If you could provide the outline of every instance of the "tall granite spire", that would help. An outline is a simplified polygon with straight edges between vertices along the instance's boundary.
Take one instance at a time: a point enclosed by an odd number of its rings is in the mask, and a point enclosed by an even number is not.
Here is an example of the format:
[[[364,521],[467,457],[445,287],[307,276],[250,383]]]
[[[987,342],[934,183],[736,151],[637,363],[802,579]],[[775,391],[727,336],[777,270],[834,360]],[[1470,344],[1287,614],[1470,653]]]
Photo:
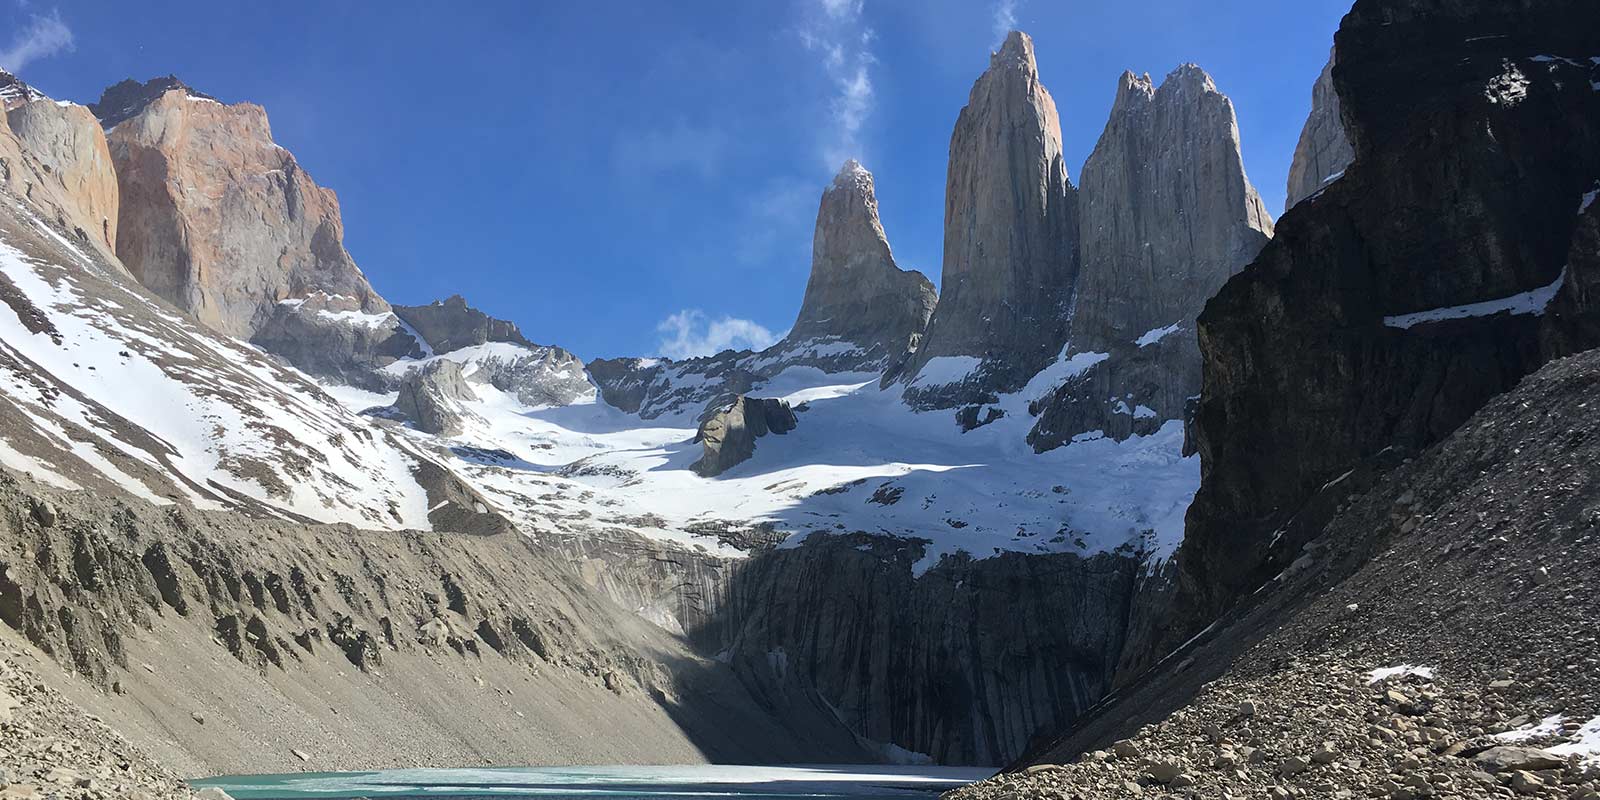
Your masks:
[[[915,346],[938,299],[931,282],[919,272],[901,270],[896,264],[879,218],[872,174],[853,159],[845,164],[821,197],[814,236],[812,268],[800,311],[787,339],[796,343],[817,339],[837,339],[852,343],[885,362]]]
[[[972,89],[952,134],[947,178],[944,251],[940,301],[931,318],[921,346],[899,375],[913,401],[932,408],[977,401],[1018,387],[1057,355],[1066,337],[1069,304],[1077,272],[1077,196],[1062,158],[1060,125],[1054,101],[1040,81],[1031,38],[1013,30]],[[930,359],[953,357],[927,370]]]

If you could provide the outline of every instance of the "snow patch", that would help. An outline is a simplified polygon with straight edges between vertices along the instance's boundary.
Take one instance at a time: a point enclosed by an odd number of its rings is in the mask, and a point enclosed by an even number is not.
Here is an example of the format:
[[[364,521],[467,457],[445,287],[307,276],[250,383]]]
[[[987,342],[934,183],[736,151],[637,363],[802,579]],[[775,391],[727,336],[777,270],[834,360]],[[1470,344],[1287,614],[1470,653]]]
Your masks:
[[[1435,679],[1435,670],[1430,667],[1421,667],[1407,664],[1390,667],[1374,669],[1368,673],[1368,684],[1375,684],[1396,677],[1409,675],[1416,676],[1430,681]]]
[[[1491,316],[1500,313],[1542,316],[1550,302],[1563,285],[1567,276],[1564,268],[1553,283],[1545,286],[1505,298],[1393,316],[1384,317],[1384,324],[1390,328],[1409,329],[1417,325],[1441,321]]]
[[[948,385],[965,381],[983,364],[980,358],[969,356],[939,356],[930,359],[918,373],[912,383],[928,386]]]
[[[1178,331],[1181,327],[1179,323],[1174,323],[1167,326],[1150,330],[1145,333],[1135,340],[1135,344],[1141,348],[1155,344],[1167,336]]]
[[[1554,735],[1560,733],[1565,718],[1560,715],[1553,715],[1543,719],[1537,724],[1509,731],[1494,734],[1494,738],[1502,741],[1513,742],[1520,742]]]

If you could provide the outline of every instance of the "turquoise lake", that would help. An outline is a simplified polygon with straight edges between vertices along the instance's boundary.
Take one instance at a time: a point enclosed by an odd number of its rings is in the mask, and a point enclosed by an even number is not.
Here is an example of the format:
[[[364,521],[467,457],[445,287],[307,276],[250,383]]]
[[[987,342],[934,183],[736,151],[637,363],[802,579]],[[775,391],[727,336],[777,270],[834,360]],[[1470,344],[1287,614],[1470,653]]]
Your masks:
[[[991,769],[846,765],[834,766],[689,766],[563,767],[455,769],[412,769],[339,773],[305,773],[278,775],[226,776],[190,781],[195,788],[218,787],[238,800],[280,800],[364,798],[448,800],[454,798],[535,796],[558,798],[670,798],[677,800],[697,798],[902,798],[909,800],[928,800],[939,793],[994,774]]]

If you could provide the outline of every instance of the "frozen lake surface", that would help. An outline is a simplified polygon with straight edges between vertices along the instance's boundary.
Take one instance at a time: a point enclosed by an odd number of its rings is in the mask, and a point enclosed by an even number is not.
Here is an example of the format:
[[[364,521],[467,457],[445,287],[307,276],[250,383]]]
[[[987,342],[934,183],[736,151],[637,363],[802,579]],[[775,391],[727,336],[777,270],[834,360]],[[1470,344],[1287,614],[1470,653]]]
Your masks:
[[[285,800],[305,798],[426,798],[433,799],[518,796],[594,798],[818,798],[932,798],[938,793],[992,775],[992,769],[858,765],[780,767],[692,765],[680,766],[551,767],[480,769],[412,769],[358,772],[216,777],[192,782],[196,788],[216,786],[238,800]]]

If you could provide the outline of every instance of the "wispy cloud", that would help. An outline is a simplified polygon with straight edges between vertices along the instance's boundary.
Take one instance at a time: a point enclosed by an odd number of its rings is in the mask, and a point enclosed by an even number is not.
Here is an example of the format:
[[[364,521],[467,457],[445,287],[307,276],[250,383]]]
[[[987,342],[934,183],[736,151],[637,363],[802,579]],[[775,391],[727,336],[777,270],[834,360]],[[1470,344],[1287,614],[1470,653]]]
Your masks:
[[[822,68],[833,89],[830,105],[831,123],[820,147],[820,154],[827,169],[834,169],[846,159],[861,156],[861,130],[874,108],[874,92],[870,70],[875,61],[871,48],[875,37],[873,31],[863,23],[864,0],[804,0],[808,5],[800,33],[801,40],[807,49],[820,55]]]
[[[718,126],[695,124],[680,116],[667,126],[650,130],[635,136],[619,137],[614,148],[613,165],[618,172],[627,175],[649,175],[687,171],[704,178],[714,177],[721,167],[722,155],[731,143],[731,135]]]
[[[58,10],[47,15],[33,14],[26,25],[16,32],[9,46],[0,51],[0,68],[14,73],[21,72],[30,62],[62,52],[70,52],[74,46],[74,39],[71,29],[61,20]]]
[[[661,355],[674,359],[713,355],[726,349],[765,349],[780,338],[764,327],[750,320],[724,316],[714,320],[700,309],[686,309],[669,316],[656,326],[660,338],[657,349]]]
[[[1010,31],[1017,29],[1016,11],[1018,0],[996,0],[992,18],[993,49],[998,49],[1003,43]]]

